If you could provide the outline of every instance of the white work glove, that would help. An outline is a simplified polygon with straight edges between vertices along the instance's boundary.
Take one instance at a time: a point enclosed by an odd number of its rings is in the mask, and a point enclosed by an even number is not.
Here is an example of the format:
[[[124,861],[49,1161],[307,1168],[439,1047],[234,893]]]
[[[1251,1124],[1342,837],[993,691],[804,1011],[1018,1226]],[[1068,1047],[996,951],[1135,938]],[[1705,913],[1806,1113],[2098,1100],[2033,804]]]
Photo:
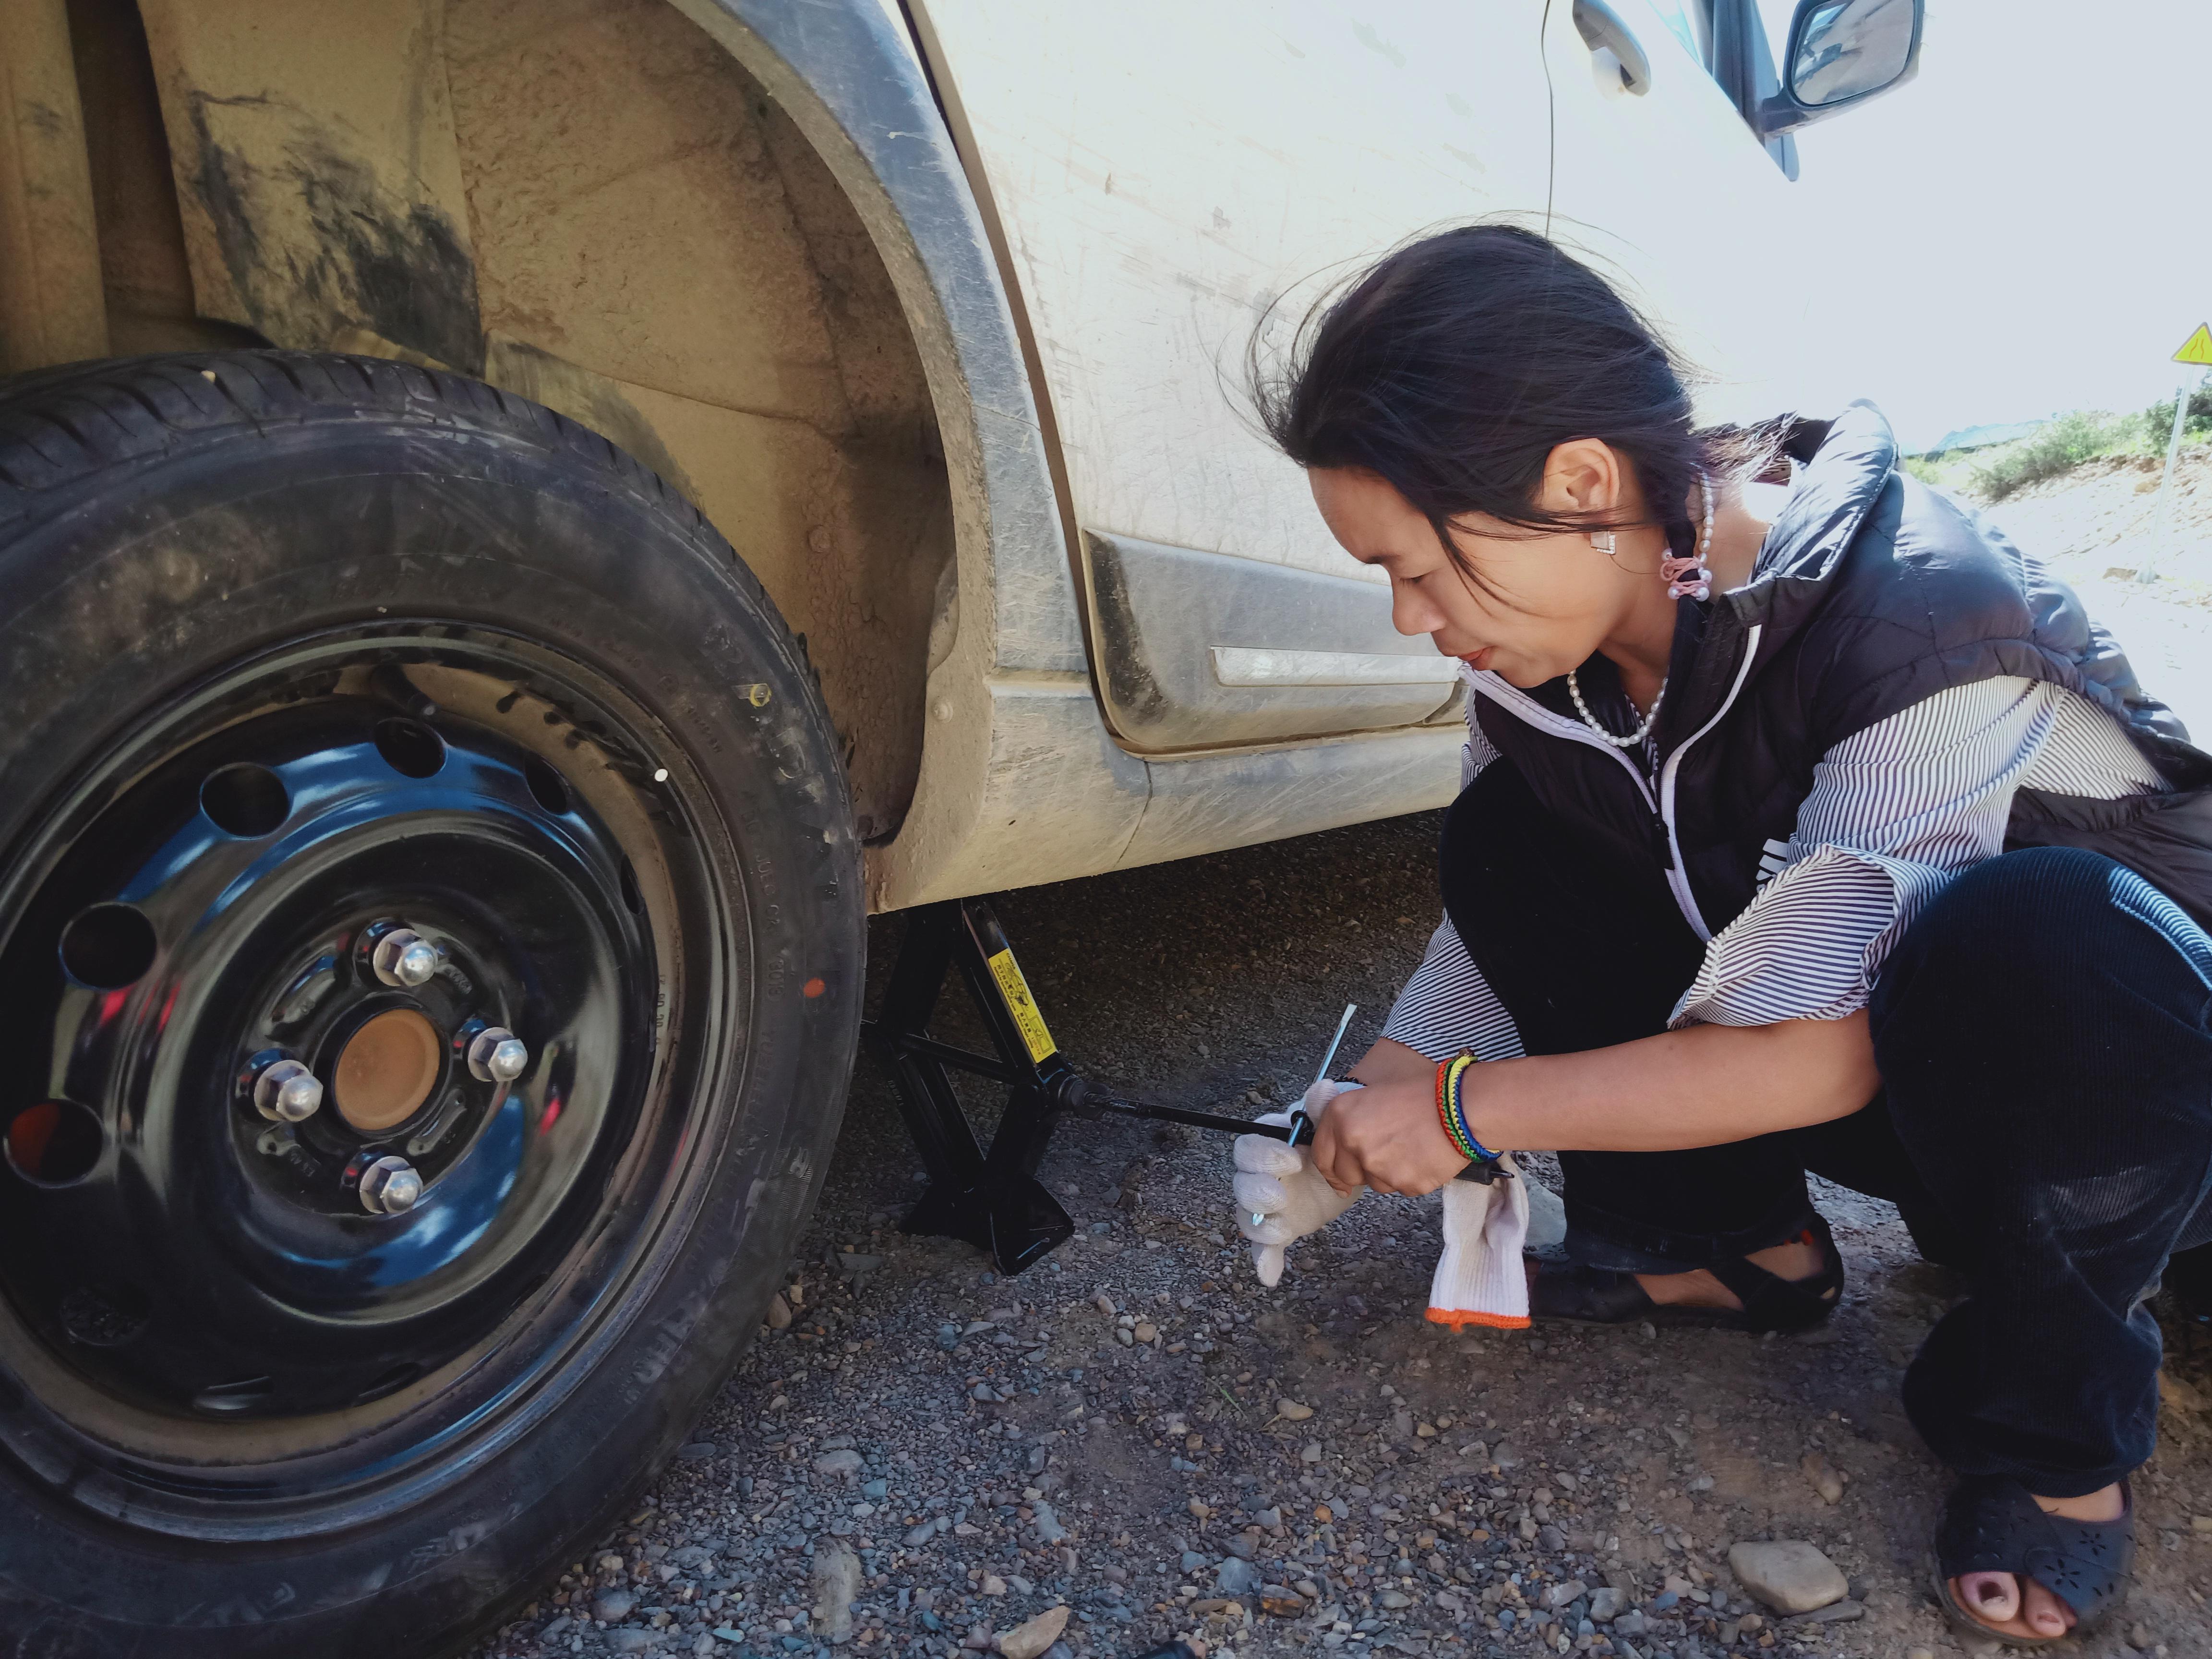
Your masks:
[[[1235,1140],[1233,1187],[1238,1231],[1253,1244],[1255,1271],[1261,1284],[1271,1288],[1280,1283],[1287,1244],[1328,1224],[1364,1193],[1365,1188],[1349,1194],[1338,1192],[1314,1167],[1310,1143],[1293,1149],[1279,1139],[1248,1133]],[[1317,1122],[1330,1100],[1362,1085],[1321,1079],[1310,1087],[1302,1103],[1305,1114]],[[1256,1121],[1265,1124],[1288,1125],[1290,1113],[1267,1114]]]

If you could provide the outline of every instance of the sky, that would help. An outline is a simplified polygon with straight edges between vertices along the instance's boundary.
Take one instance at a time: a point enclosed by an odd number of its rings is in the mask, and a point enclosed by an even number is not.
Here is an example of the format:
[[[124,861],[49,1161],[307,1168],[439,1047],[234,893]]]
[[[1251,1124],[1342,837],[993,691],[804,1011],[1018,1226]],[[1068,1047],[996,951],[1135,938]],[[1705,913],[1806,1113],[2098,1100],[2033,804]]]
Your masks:
[[[1929,444],[1953,428],[2031,418],[2076,408],[2137,409],[2172,396],[2184,371],[2168,359],[2198,324],[2212,319],[2212,0],[1929,0],[1918,76],[1899,91],[1800,133],[1800,193],[1835,234],[1823,252],[1824,278],[1850,320],[1823,374],[1838,397],[1869,396],[1884,408],[1908,449]],[[1779,52],[1791,0],[1759,0]]]

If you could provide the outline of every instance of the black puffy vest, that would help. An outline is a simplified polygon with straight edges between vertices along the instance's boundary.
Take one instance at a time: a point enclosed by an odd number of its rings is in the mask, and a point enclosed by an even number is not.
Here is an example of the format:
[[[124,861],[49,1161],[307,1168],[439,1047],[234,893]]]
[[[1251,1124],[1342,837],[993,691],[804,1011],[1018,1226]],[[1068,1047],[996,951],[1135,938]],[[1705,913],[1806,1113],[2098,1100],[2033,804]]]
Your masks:
[[[1635,758],[1603,744],[1577,720],[1563,678],[1524,693],[1489,672],[1474,676],[1480,728],[1550,810],[1570,817],[1669,884],[1686,917],[1703,937],[1718,933],[1756,894],[1764,853],[1787,842],[1820,757],[1837,742],[1947,688],[2006,675],[2053,681],[2094,700],[2117,720],[2168,783],[2169,793],[2106,802],[2022,789],[2015,799],[2007,846],[2071,845],[2101,853],[2137,871],[2212,928],[2212,758],[2192,746],[2172,713],[2143,692],[2112,636],[2089,621],[2075,595],[1982,520],[1900,471],[1888,424],[1869,404],[1854,404],[1828,426],[1802,425],[1793,452],[1805,465],[1751,583],[1706,602],[1680,602],[1666,695],[1656,732],[1660,775],[1649,781]],[[1611,662],[1595,655],[1578,672],[1591,706],[1626,709]]]

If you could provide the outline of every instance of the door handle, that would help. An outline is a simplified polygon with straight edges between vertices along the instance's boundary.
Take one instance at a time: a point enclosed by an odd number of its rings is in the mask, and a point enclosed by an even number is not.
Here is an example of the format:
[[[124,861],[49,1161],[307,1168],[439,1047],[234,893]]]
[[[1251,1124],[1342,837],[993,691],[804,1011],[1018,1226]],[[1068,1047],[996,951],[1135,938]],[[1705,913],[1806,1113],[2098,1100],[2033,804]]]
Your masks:
[[[1634,95],[1643,95],[1650,89],[1650,62],[1637,38],[1616,10],[1604,0],[1573,0],[1572,16],[1575,26],[1593,55],[1606,52],[1617,62],[1622,87]]]

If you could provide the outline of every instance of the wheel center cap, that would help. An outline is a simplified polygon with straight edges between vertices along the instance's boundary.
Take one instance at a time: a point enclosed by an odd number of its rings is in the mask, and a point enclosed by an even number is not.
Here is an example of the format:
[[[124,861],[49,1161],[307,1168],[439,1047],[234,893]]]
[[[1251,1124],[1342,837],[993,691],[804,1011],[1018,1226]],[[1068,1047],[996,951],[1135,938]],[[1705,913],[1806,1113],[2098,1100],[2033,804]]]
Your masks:
[[[333,1081],[337,1109],[348,1125],[366,1134],[381,1133],[409,1118],[422,1105],[441,1076],[443,1043],[437,1028],[423,1015],[410,1009],[390,1009],[367,1020],[347,1042],[337,1063]]]

